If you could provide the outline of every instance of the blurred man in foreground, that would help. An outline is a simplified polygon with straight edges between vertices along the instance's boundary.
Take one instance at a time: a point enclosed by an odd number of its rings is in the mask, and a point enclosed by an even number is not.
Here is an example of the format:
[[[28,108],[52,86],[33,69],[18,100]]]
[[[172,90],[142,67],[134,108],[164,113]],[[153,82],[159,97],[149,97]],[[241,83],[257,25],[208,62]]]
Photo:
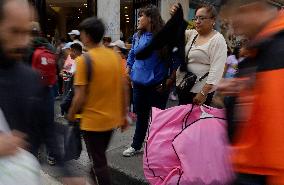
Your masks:
[[[239,121],[233,144],[234,153],[232,159],[235,170],[238,174],[236,184],[262,185],[266,184],[273,185],[279,185],[284,184],[284,122],[283,118],[284,106],[284,97],[282,93],[284,92],[284,15],[283,11],[279,11],[275,4],[281,4],[281,1],[275,2],[264,0],[230,0],[224,10],[228,12],[236,34],[245,36],[251,40],[249,48],[253,52],[246,63],[249,67],[254,62],[256,71],[247,73],[246,78],[229,80],[225,83],[220,85],[220,89],[224,94],[237,96],[237,104],[243,106],[238,106],[236,113]],[[240,69],[240,73],[244,72],[245,67]]]
[[[39,147],[42,142],[46,143],[50,151],[54,153],[58,153],[58,144],[55,140],[53,126],[52,124],[45,124],[45,112],[40,108],[44,106],[42,95],[43,91],[38,74],[33,71],[30,67],[21,62],[23,57],[26,53],[30,40],[31,26],[31,8],[26,0],[1,0],[0,3],[0,83],[0,106],[11,130],[16,130],[13,136],[5,135],[0,132],[0,157],[7,156],[14,154],[18,151],[18,147],[23,147],[25,144],[24,138],[28,142],[28,146],[27,150],[36,155]],[[75,184],[74,179],[67,178],[65,181],[68,185]],[[69,175],[68,171],[61,168],[64,173],[60,175],[64,176]],[[57,159],[61,159],[60,155],[56,154]],[[80,178],[78,183],[82,183]]]

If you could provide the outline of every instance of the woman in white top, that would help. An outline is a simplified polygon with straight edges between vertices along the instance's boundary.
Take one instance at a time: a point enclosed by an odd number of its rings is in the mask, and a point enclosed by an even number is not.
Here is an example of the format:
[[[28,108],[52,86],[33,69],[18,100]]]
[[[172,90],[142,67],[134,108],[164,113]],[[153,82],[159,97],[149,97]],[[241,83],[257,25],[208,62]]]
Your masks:
[[[193,87],[190,92],[184,93],[179,93],[179,104],[189,104],[193,103],[199,105],[205,104],[210,105],[217,85],[221,79],[223,74],[226,61],[227,57],[227,47],[226,42],[223,36],[218,32],[214,28],[217,15],[216,9],[211,5],[202,5],[197,9],[194,21],[195,21],[196,30],[187,30],[185,34],[186,34],[187,43],[185,49],[185,53],[188,59],[184,65],[186,65],[187,70],[195,74],[199,79],[208,73],[208,74],[203,80],[199,81],[197,80],[196,84]],[[176,84],[178,85],[184,77],[184,73],[179,69],[177,72],[177,79]],[[175,4],[171,10],[172,15],[176,11],[178,6]]]

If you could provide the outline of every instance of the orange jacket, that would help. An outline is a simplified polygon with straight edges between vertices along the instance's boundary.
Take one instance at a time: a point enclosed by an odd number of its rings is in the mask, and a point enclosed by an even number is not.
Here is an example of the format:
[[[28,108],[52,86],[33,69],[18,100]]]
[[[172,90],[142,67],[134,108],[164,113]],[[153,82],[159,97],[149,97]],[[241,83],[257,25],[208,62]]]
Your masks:
[[[267,42],[263,42],[257,46],[258,52],[255,57],[257,64],[256,80],[252,92],[245,92],[253,95],[252,106],[250,107],[252,111],[247,121],[241,124],[236,136],[237,136],[233,146],[233,154],[232,159],[236,172],[240,173],[264,175],[268,176],[269,185],[279,185],[284,184],[284,13],[280,12],[278,17],[267,25],[259,34],[255,39],[265,41],[268,36]]]

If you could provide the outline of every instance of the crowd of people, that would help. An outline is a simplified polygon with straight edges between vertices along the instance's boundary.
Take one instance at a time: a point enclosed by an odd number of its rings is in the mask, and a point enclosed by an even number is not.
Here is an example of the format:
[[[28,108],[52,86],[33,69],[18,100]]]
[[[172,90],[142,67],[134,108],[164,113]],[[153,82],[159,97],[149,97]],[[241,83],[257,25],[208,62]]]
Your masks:
[[[94,184],[111,185],[111,180],[106,157],[106,151],[114,131],[119,128],[123,131],[127,129],[130,123],[136,122],[135,133],[130,147],[123,151],[122,156],[131,157],[140,152],[144,144],[152,108],[166,109],[170,94],[173,90],[177,95],[178,105],[213,106],[219,103],[225,112],[227,119],[227,136],[230,142],[232,167],[236,175],[230,184],[243,185],[247,184],[260,185],[284,185],[283,108],[284,97],[281,93],[284,87],[283,74],[284,62],[282,56],[284,52],[284,14],[281,8],[284,4],[282,0],[228,0],[219,13],[213,5],[204,4],[197,8],[194,16],[195,29],[187,30],[187,23],[184,19],[182,7],[179,3],[170,8],[171,19],[167,22],[163,21],[158,8],[152,4],[139,10],[137,31],[132,37],[130,48],[121,40],[112,41],[110,37],[105,37],[105,27],[103,22],[95,17],[87,18],[75,29],[68,33],[70,42],[63,39],[52,45],[42,34],[39,24],[31,18],[32,7],[26,0],[2,0],[0,4],[0,156],[0,161],[9,160],[6,156],[16,156],[21,148],[39,158],[41,145],[45,144],[47,151],[47,160],[49,164],[59,166],[60,175],[65,184],[86,184],[85,178],[75,178],[71,170],[64,164],[67,160],[62,153],[62,144],[57,135],[59,129],[55,121],[54,108],[56,100],[60,101],[61,115],[71,125],[80,124],[79,140],[83,138],[92,164],[90,175]],[[218,30],[216,24],[219,17],[229,20],[236,35],[243,38],[230,53],[225,39]],[[0,185],[3,180],[0,174]]]

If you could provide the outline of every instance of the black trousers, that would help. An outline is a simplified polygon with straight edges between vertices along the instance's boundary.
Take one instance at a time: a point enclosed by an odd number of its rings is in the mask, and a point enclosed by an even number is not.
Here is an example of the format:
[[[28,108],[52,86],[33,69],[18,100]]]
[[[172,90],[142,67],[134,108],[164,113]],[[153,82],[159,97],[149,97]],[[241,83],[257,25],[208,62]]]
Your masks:
[[[111,182],[109,170],[107,164],[106,154],[105,153],[107,149],[113,133],[112,129],[111,131],[97,132],[87,131],[83,131],[83,135],[86,145],[89,156],[90,157],[93,164],[91,171],[91,177],[93,178],[94,182],[96,182],[100,185],[111,185]]]
[[[178,97],[179,101],[179,105],[181,105],[192,104],[193,102],[194,97],[198,94],[196,93],[194,93],[190,92],[186,94],[182,93],[177,90]],[[207,96],[207,98],[204,104],[210,106],[211,102],[212,102],[213,98],[215,92],[211,92],[213,93],[209,93]]]
[[[133,100],[135,109],[137,116],[137,120],[135,132],[133,139],[132,145],[131,145],[135,150],[139,150],[141,149],[147,132],[149,119],[152,106],[153,107],[159,108],[161,109],[165,109],[166,107],[167,102],[169,94],[169,92],[167,91],[161,93],[156,90],[156,86],[146,86],[137,84],[133,84]]]
[[[233,184],[234,185],[265,185],[267,184],[266,179],[268,177],[260,175],[246,174],[237,174],[237,178]]]

